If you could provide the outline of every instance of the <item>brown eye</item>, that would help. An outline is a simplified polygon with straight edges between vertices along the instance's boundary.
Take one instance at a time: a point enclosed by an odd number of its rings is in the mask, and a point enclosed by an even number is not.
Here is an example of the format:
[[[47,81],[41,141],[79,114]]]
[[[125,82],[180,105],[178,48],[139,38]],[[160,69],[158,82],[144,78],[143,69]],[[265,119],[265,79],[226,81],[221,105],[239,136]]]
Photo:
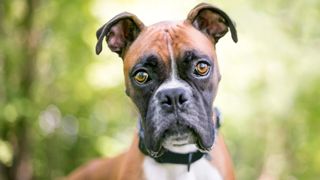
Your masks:
[[[208,74],[210,67],[207,63],[201,62],[197,64],[195,68],[195,72],[197,75],[204,76]]]
[[[149,76],[147,72],[143,71],[140,71],[136,73],[134,77],[135,81],[139,83],[140,84],[145,84],[143,83],[147,82]]]

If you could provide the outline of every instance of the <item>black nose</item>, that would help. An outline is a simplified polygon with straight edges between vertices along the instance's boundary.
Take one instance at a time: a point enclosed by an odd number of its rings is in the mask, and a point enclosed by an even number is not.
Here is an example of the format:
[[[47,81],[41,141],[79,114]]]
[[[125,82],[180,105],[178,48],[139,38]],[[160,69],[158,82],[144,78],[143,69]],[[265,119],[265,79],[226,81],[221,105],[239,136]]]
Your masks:
[[[165,89],[158,92],[157,97],[162,107],[168,110],[175,110],[173,109],[179,108],[189,100],[188,95],[185,89],[181,88],[172,88],[170,89]]]

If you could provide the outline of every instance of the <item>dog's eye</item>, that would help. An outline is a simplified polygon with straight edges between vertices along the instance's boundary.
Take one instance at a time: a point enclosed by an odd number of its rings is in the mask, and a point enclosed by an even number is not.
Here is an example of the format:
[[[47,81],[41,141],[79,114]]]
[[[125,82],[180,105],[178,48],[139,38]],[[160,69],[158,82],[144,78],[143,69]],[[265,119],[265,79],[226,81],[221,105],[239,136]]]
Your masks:
[[[208,63],[204,62],[199,62],[195,67],[195,72],[193,72],[197,75],[203,76],[207,75],[210,69],[210,65]]]
[[[146,71],[142,70],[139,71],[135,73],[137,74],[134,75],[134,79],[137,83],[142,84],[146,83],[148,81],[149,77],[148,73]]]

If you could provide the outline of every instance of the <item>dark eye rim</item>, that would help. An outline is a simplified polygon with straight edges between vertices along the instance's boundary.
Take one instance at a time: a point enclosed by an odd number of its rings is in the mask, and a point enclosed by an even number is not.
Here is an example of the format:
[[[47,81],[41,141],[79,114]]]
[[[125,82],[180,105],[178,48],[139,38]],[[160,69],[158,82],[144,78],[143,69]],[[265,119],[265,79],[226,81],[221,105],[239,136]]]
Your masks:
[[[132,73],[132,78],[135,83],[141,86],[145,85],[149,83],[149,81],[151,81],[150,73],[148,73],[148,71],[144,68],[140,68],[136,70]],[[142,82],[140,82],[136,80],[135,81],[135,77],[139,72],[143,72],[147,73],[148,76],[146,81]]]
[[[197,77],[200,78],[204,78],[208,76],[210,74],[211,70],[211,65],[208,61],[201,59],[195,63],[194,68],[193,74]],[[196,69],[197,65],[201,64],[202,63],[203,63],[207,65],[208,67],[208,71],[204,74],[199,74]]]

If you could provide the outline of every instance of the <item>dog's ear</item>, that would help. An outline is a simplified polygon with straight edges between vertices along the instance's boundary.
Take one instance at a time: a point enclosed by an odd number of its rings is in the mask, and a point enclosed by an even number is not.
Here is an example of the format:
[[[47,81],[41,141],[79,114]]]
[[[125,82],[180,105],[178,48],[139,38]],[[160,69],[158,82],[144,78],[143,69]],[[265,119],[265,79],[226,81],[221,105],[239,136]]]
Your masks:
[[[232,38],[234,42],[238,42],[236,27],[235,29],[235,25],[233,22],[225,12],[209,4],[203,3],[201,3],[191,10],[188,15],[187,20],[188,21],[197,29],[204,33],[214,40],[214,43],[217,43],[219,39],[225,35],[228,31],[228,27],[230,29]]]
[[[122,12],[124,13],[119,14],[113,18],[108,22],[98,29],[96,33],[96,36],[98,40],[96,46],[96,54],[100,54],[102,50],[102,45],[104,37],[106,37],[106,41],[110,50],[116,53],[121,57],[124,58],[125,53],[127,49],[137,37],[144,27],[144,25],[136,16],[132,14],[127,12]]]

